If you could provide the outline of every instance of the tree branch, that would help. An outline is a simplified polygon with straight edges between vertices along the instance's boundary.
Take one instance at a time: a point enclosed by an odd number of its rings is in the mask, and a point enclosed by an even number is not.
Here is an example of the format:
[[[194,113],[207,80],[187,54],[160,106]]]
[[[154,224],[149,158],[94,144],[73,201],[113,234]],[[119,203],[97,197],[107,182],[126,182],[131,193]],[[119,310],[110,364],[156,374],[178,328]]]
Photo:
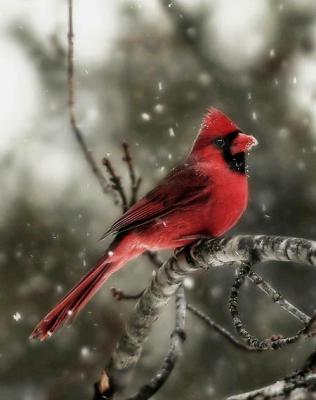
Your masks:
[[[106,369],[107,373],[110,378],[110,389],[117,394],[115,398],[119,398],[129,382],[131,372],[139,360],[144,342],[148,336],[151,327],[163,308],[174,294],[187,275],[198,270],[227,265],[235,266],[244,263],[253,264],[255,255],[255,262],[264,262],[274,260],[300,262],[316,265],[316,242],[304,239],[264,236],[238,236],[229,238],[202,240],[178,253],[177,258],[173,257],[161,266],[150,285],[144,292],[138,302],[126,328],[125,333],[119,342]],[[107,393],[100,393],[100,395],[107,395]]]

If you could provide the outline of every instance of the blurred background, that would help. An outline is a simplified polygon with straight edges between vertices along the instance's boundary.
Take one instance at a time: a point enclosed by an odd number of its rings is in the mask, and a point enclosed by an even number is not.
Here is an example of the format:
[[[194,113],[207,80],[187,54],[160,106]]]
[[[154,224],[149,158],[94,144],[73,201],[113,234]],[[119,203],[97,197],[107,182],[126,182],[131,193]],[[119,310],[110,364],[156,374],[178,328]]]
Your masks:
[[[316,8],[313,0],[247,0],[179,1],[151,0],[92,1],[76,0],[74,6],[75,53],[78,121],[93,154],[98,162],[107,154],[127,185],[128,176],[121,159],[121,143],[125,138],[131,146],[138,172],[143,178],[142,195],[188,152],[208,105],[216,106],[232,117],[242,129],[256,136],[260,143],[249,159],[251,194],[248,211],[232,233],[261,233],[316,238],[316,194]],[[0,209],[0,398],[14,400],[91,399],[92,386],[109,357],[133,307],[132,303],[117,302],[111,298],[110,287],[117,286],[130,292],[143,289],[151,278],[152,266],[142,257],[115,275],[81,314],[72,326],[64,329],[45,343],[30,342],[28,336],[37,322],[82,275],[107,246],[97,240],[120,213],[112,198],[103,194],[84,159],[69,127],[67,112],[66,61],[67,5],[65,0],[15,0],[0,3],[0,126],[1,200]],[[274,353],[246,355],[233,347],[188,314],[187,333],[183,356],[165,387],[156,395],[155,399],[225,399],[228,395],[252,389],[269,383],[298,368],[313,348],[313,341],[299,343]],[[226,327],[233,331],[226,301],[235,273],[229,269],[219,269],[187,279],[186,283],[189,300]],[[274,263],[256,268],[291,301],[308,313],[314,311],[316,272],[306,266]],[[242,315],[250,331],[262,337],[275,333],[292,334],[298,327],[298,323],[250,285],[242,293]],[[171,303],[156,324],[147,344],[133,380],[134,388],[151,377],[163,358],[174,321],[174,307]]]

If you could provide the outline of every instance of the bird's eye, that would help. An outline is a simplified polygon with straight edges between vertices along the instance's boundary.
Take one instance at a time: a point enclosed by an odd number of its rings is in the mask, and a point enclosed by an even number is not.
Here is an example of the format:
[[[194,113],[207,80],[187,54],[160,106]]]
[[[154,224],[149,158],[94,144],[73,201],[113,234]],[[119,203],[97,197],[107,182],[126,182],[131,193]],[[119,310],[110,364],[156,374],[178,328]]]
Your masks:
[[[220,148],[224,148],[226,144],[226,143],[225,139],[221,138],[218,138],[214,140],[214,143],[216,147]]]

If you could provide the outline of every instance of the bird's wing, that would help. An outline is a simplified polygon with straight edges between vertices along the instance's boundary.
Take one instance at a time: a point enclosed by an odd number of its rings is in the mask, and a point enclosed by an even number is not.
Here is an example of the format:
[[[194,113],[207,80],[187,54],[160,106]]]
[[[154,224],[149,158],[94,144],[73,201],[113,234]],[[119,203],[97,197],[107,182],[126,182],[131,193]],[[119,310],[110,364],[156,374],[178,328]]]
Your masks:
[[[176,210],[178,210],[192,204],[196,201],[207,200],[210,195],[210,190],[211,183],[209,177],[201,172],[194,166],[182,165],[173,170],[163,179],[161,183],[136,203],[116,221],[104,235],[102,238],[110,234],[115,234],[130,230],[162,217]]]

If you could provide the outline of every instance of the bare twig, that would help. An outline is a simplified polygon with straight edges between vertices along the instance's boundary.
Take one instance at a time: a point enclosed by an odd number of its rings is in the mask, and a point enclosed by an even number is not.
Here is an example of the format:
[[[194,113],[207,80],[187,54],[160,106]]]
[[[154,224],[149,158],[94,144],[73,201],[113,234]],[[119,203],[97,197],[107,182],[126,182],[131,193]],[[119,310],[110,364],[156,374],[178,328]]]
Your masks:
[[[123,212],[126,212],[128,207],[126,194],[121,182],[121,178],[117,175],[109,159],[105,157],[104,157],[102,161],[103,165],[105,166],[109,176],[109,178],[111,182],[113,190],[118,194]]]
[[[123,161],[126,162],[128,168],[131,186],[131,195],[129,203],[129,206],[133,205],[136,201],[138,196],[138,192],[142,179],[141,177],[137,177],[135,171],[133,160],[131,156],[130,149],[128,143],[124,141],[122,144],[123,154]]]
[[[249,275],[246,277],[250,280],[261,290],[267,295],[272,298],[272,301],[278,304],[282,308],[304,324],[308,324],[310,321],[310,317],[296,307],[287,300],[266,281],[259,275],[255,271],[250,271]]]
[[[94,175],[98,181],[104,193],[111,193],[111,187],[106,180],[101,170],[97,164],[88,148],[87,144],[79,127],[76,119],[75,110],[75,95],[74,72],[74,46],[73,19],[73,11],[72,0],[68,0],[68,41],[67,64],[68,92],[68,108],[70,124],[74,135],[81,149],[84,156],[92,171]]]
[[[199,318],[211,328],[218,332],[221,335],[226,339],[235,347],[242,350],[250,351],[254,352],[258,352],[262,351],[260,349],[249,346],[248,346],[242,342],[238,341],[238,339],[234,337],[231,333],[222,326],[217,323],[212,319],[208,316],[192,305],[192,304],[188,303],[187,305],[187,309],[189,310],[195,315]]]

